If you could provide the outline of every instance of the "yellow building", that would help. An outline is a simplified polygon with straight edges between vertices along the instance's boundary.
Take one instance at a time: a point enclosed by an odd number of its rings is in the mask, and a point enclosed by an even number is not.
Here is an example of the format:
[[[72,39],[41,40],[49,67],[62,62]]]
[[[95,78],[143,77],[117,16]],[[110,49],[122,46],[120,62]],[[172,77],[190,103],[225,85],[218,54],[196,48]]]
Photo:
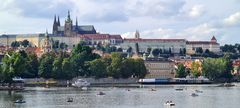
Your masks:
[[[145,63],[145,65],[147,69],[148,75],[147,73],[146,78],[173,78],[175,77],[175,73],[174,62],[168,59],[162,58],[148,58],[144,61]]]

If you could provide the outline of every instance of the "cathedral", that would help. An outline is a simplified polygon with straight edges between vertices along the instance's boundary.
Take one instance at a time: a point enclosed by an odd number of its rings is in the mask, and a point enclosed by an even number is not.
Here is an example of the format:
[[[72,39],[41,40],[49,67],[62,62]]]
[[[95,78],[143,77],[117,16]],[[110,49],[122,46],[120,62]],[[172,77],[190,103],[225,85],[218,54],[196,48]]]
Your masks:
[[[52,32],[53,36],[64,36],[68,37],[73,36],[77,36],[79,34],[96,34],[96,30],[95,30],[94,26],[90,25],[86,25],[80,26],[78,25],[78,21],[76,17],[76,21],[74,26],[73,23],[73,22],[70,15],[70,13],[68,10],[68,15],[66,21],[65,19],[65,23],[64,26],[61,26],[60,21],[58,16],[58,20],[56,20],[56,16],[55,14],[54,20]]]

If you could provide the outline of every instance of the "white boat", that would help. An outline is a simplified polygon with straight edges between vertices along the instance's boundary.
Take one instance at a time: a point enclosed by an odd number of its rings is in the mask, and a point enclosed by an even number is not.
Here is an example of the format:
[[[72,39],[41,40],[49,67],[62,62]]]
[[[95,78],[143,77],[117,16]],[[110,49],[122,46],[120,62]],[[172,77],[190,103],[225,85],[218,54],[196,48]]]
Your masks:
[[[174,104],[172,101],[168,101],[163,104],[166,106],[175,106],[175,102]]]
[[[79,88],[83,87],[87,87],[90,86],[90,83],[85,80],[81,79],[77,79],[72,85],[74,87],[81,87]]]

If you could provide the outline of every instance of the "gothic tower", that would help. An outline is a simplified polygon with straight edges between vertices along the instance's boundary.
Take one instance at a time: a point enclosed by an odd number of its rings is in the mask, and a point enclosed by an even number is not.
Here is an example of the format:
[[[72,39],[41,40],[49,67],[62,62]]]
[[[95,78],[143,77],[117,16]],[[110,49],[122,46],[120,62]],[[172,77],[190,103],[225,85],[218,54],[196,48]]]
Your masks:
[[[59,26],[61,26],[60,21],[59,15],[58,17],[57,26],[61,27]]]
[[[64,31],[64,35],[68,37],[72,35],[72,21],[70,16],[70,12],[68,10],[68,16],[66,20],[65,21]]]
[[[52,32],[53,35],[57,35],[58,31],[58,22],[56,20],[56,14],[54,17],[53,29]]]

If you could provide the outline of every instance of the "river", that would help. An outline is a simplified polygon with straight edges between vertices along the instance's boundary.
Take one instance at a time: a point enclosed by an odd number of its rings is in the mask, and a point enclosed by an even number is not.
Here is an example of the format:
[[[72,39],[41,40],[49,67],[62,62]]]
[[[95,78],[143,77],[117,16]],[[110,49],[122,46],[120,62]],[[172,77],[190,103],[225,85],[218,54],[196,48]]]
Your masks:
[[[91,87],[87,90],[82,90],[70,87],[53,87],[49,88],[37,87],[27,87],[25,91],[19,92],[14,92],[0,91],[0,108],[165,108],[168,106],[164,106],[164,102],[168,100],[172,101],[176,104],[174,108],[240,108],[240,86],[230,87],[216,87],[216,85],[171,85],[151,86],[147,86],[139,87],[137,84],[136,87],[129,86],[123,87]],[[204,92],[199,94],[198,92],[199,96],[193,97],[189,95],[196,90],[200,90]],[[21,98],[27,102],[22,104],[14,103],[14,101]],[[67,100],[69,97],[73,98],[73,103],[68,103]],[[106,95],[97,95],[101,90]],[[183,91],[176,91],[177,88],[183,88]],[[155,91],[150,91],[153,87]]]

